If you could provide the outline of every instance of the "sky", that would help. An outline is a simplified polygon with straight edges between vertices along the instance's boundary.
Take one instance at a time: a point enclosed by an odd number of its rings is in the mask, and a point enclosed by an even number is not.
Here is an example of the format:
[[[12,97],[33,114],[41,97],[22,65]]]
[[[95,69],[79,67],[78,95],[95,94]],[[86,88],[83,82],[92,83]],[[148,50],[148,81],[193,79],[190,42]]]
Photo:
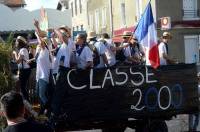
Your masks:
[[[51,8],[56,9],[57,5],[59,0],[25,0],[26,4],[27,4],[25,8],[26,9],[30,10],[30,11],[38,9],[42,7],[43,6],[45,8]]]

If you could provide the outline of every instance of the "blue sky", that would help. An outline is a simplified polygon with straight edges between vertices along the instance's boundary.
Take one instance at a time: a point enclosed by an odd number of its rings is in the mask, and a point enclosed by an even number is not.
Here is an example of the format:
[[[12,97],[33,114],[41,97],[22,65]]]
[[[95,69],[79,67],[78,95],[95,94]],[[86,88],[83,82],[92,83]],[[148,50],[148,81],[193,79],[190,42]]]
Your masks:
[[[25,8],[31,11],[37,9],[41,8],[42,5],[44,8],[54,8],[54,10],[57,6],[57,4],[59,0],[25,0],[25,1],[27,5]]]

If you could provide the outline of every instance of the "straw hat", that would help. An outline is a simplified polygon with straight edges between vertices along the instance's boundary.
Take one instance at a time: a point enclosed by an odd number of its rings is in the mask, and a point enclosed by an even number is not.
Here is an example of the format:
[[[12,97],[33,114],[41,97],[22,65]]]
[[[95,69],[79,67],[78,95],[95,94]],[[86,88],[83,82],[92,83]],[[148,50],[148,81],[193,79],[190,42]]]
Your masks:
[[[59,27],[60,30],[64,30],[65,32],[69,33],[70,31],[69,27],[65,25],[63,25]]]
[[[26,44],[27,42],[25,38],[21,36],[19,36],[18,35],[17,40],[20,40]]]
[[[172,37],[172,35],[168,32],[164,32],[162,36],[162,38],[167,38],[171,39]]]
[[[127,37],[128,38],[132,36],[132,32],[128,31],[124,31],[122,37]]]
[[[88,34],[87,38],[89,39],[97,37],[96,32],[92,31],[91,30]]]

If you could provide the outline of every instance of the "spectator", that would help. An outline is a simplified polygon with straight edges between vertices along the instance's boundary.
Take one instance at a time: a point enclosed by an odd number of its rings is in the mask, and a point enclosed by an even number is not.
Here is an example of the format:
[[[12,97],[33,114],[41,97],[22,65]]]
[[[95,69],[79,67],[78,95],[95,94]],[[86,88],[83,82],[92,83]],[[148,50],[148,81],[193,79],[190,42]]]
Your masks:
[[[39,44],[36,50],[36,54],[35,59],[37,64],[36,73],[36,82],[37,80],[36,89],[39,96],[40,102],[40,113],[38,114],[44,114],[44,112],[48,110],[49,106],[48,93],[49,90],[48,89],[49,80],[51,65],[50,55],[48,47],[45,42],[40,36],[40,32],[38,32],[39,28],[39,24],[38,21],[35,20],[34,24],[36,29],[36,34]]]
[[[6,132],[53,132],[52,130],[45,126],[34,121],[29,121],[24,118],[25,109],[22,96],[18,93],[12,91],[12,92],[7,93],[2,96],[1,99],[1,106],[3,110],[3,112],[7,120],[8,127],[3,131]]]
[[[28,79],[30,75],[31,71],[29,64],[27,62],[29,59],[29,55],[27,47],[27,42],[25,38],[21,36],[18,36],[15,43],[17,48],[19,52],[18,54],[16,51],[13,51],[13,55],[16,62],[18,63],[19,73],[20,86],[22,94],[24,99],[29,100],[28,90],[26,86],[27,86]]]
[[[189,130],[190,132],[194,132],[198,130],[197,129],[199,122],[199,111],[198,113],[190,114],[189,115]],[[200,94],[200,73],[197,74],[198,80],[198,98]]]

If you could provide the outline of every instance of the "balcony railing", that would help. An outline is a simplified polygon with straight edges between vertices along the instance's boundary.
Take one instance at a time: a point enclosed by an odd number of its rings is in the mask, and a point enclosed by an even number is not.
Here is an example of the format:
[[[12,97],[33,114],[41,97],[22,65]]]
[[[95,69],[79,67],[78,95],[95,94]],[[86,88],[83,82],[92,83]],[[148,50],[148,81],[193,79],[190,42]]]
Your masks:
[[[196,18],[200,17],[200,10],[199,9],[197,10],[182,10],[182,14],[184,18]]]

